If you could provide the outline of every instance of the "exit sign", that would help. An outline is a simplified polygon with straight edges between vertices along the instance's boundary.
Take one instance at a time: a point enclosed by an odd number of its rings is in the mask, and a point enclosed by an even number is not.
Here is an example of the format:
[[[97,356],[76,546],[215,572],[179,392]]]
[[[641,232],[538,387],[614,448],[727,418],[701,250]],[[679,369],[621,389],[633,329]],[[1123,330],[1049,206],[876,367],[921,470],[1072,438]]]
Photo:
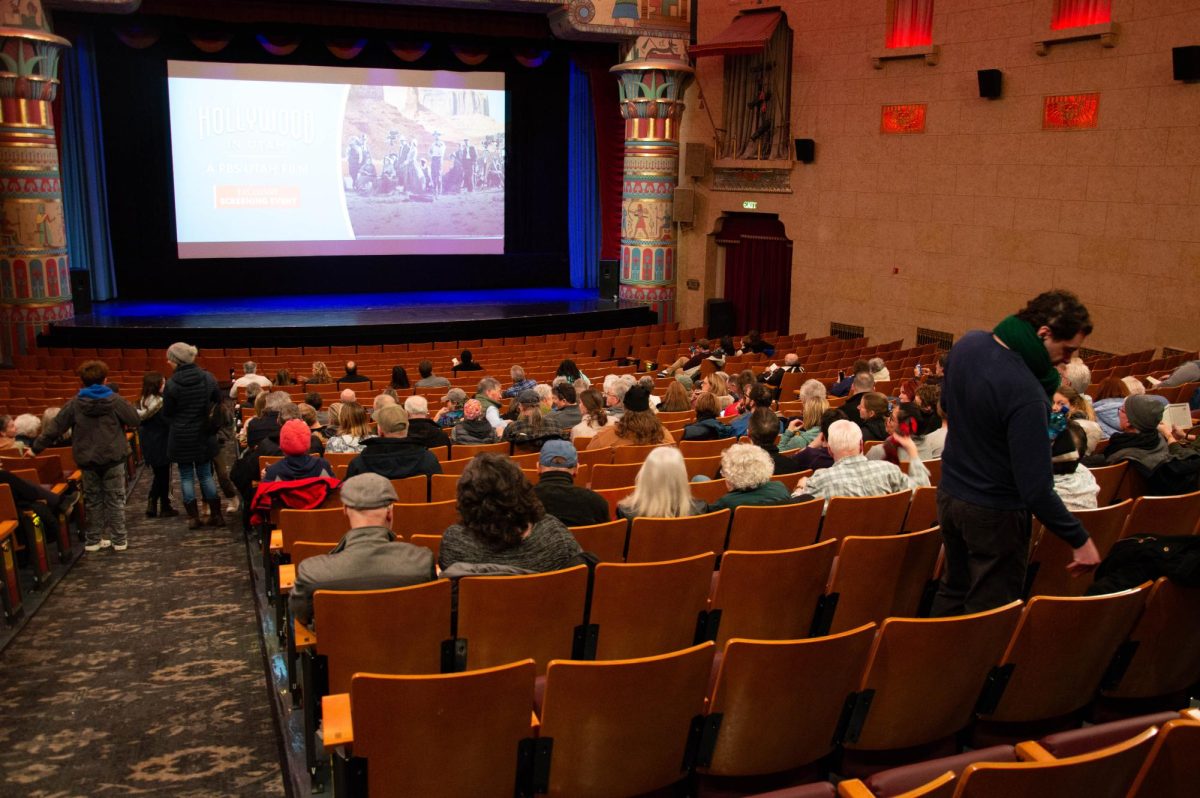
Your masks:
[[[757,209],[758,201],[747,200],[742,202],[743,209],[752,210]]]

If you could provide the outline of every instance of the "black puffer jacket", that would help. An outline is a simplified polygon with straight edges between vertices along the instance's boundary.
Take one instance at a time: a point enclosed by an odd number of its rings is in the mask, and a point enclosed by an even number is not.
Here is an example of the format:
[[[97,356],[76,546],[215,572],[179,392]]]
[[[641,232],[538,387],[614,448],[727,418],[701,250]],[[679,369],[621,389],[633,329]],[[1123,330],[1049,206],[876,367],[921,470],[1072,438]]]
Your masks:
[[[168,456],[173,463],[193,463],[211,460],[216,454],[217,446],[216,435],[208,431],[208,414],[211,406],[222,399],[214,376],[193,364],[185,364],[177,367],[173,375],[167,382],[163,392],[164,403],[162,413],[170,422],[168,442]]]

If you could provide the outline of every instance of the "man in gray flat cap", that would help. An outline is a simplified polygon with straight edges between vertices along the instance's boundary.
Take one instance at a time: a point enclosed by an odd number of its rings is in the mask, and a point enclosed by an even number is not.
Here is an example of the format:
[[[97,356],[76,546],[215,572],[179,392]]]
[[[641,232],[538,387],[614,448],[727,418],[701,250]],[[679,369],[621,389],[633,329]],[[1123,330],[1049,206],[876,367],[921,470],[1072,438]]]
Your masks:
[[[298,567],[288,602],[293,616],[302,623],[311,625],[313,618],[313,593],[318,590],[370,590],[403,587],[427,582],[436,578],[433,553],[430,549],[396,541],[391,529],[393,506],[398,497],[390,481],[379,474],[365,473],[346,479],[341,488],[341,501],[351,529],[330,553],[306,559]]]

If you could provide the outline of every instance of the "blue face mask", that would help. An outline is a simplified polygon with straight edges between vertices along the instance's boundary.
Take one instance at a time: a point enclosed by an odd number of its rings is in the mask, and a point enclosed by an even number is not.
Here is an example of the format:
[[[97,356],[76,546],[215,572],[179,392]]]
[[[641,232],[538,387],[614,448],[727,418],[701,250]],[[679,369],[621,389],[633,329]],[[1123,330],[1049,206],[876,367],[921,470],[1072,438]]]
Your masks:
[[[1066,409],[1051,409],[1048,420],[1049,438],[1053,440],[1058,437],[1066,428],[1068,421],[1068,413]]]

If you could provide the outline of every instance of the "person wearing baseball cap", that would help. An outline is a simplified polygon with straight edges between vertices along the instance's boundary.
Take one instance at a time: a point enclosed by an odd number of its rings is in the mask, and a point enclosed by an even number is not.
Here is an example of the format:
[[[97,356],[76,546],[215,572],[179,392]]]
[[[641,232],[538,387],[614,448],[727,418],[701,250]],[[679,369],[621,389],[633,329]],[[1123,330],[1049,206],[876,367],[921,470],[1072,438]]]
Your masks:
[[[466,392],[460,388],[450,388],[441,400],[444,406],[438,412],[434,419],[439,426],[445,429],[454,427],[464,416],[464,406],[468,399]]]
[[[594,491],[575,485],[574,478],[579,466],[577,452],[572,442],[560,440],[547,440],[542,447],[538,463],[539,481],[534,487],[534,491],[548,514],[557,518],[568,527],[603,523],[612,519],[607,501]]]
[[[564,437],[564,431],[557,419],[550,415],[543,415],[541,411],[541,397],[532,389],[527,389],[520,392],[517,397],[520,408],[520,413],[517,419],[505,427],[502,439],[512,443],[515,451],[524,452],[532,452],[539,451],[545,442],[553,439],[560,440]]]
[[[437,577],[431,549],[396,541],[391,529],[393,505],[398,499],[395,489],[387,478],[367,472],[350,478],[341,485],[341,499],[349,530],[329,554],[307,558],[297,567],[295,582],[289,597],[289,606],[294,617],[305,625],[313,625],[313,594],[318,590],[372,590],[404,587],[430,581]]]
[[[347,472],[347,478],[364,473],[377,473],[389,479],[400,479],[421,474],[427,475],[443,473],[435,455],[425,447],[421,440],[407,438],[409,423],[407,411],[402,406],[393,404],[380,409],[376,414],[378,437],[364,440],[362,452],[350,462]]]

